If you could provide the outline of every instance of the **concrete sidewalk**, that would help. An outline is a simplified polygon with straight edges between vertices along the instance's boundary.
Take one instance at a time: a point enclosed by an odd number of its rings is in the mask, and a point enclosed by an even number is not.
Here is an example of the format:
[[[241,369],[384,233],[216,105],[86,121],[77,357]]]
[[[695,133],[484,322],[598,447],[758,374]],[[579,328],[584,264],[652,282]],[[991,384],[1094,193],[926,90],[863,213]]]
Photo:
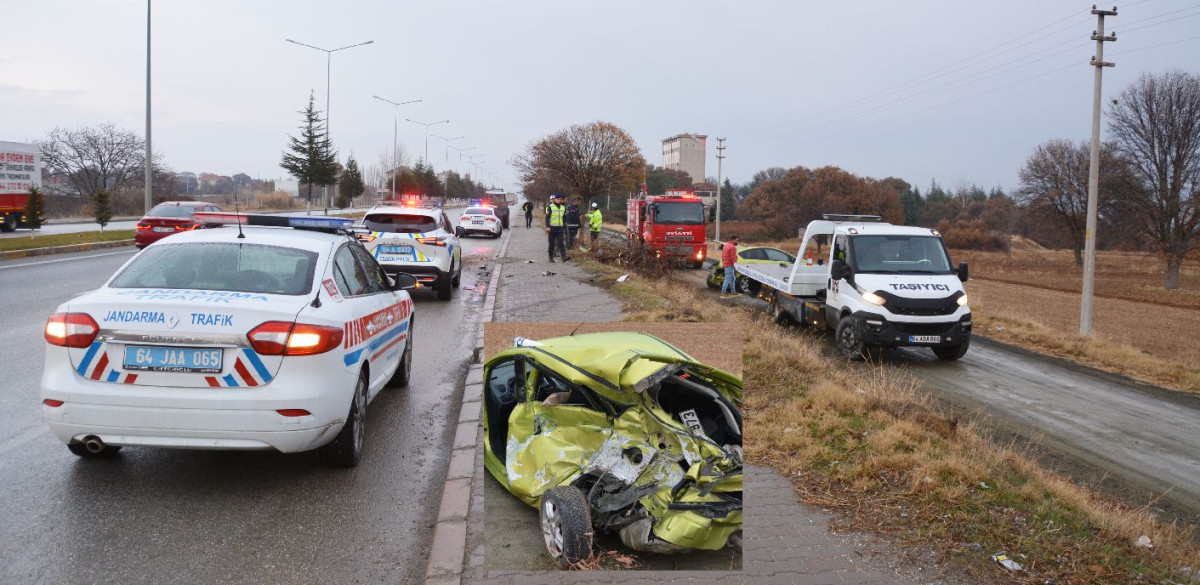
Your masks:
[[[482,465],[482,425],[476,430],[475,462],[467,517],[466,550],[461,577],[445,574],[435,579],[439,583],[508,584],[527,583],[620,582],[757,583],[832,584],[935,584],[960,580],[942,580],[927,558],[907,553],[890,544],[865,535],[834,535],[828,529],[830,514],[801,504],[790,481],[770,468],[749,465],[746,470],[744,542],[741,571],[644,570],[595,572],[537,571],[509,571],[488,569],[486,543],[510,539],[514,546],[540,546],[541,534],[512,526],[486,526],[485,495],[517,500],[493,485]],[[572,263],[546,263],[546,238],[542,229],[513,228],[495,291],[496,298],[491,321],[615,321],[621,318],[620,301],[599,288],[587,283],[593,276]],[[468,380],[467,395],[482,393],[482,377],[477,373]]]

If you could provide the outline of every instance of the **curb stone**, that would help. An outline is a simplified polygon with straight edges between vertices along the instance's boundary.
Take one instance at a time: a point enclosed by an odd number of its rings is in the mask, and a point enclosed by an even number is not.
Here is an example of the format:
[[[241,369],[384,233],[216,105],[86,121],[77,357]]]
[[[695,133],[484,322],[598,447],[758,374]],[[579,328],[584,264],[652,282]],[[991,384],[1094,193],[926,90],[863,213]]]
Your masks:
[[[496,255],[496,265],[487,286],[473,352],[474,364],[470,366],[464,385],[456,432],[437,516],[426,573],[426,583],[438,585],[461,585],[466,553],[467,516],[477,454],[477,440],[481,424],[483,373],[483,326],[492,320],[502,265],[499,261],[506,253],[512,233],[509,229]]]
[[[87,251],[97,249],[115,248],[133,245],[135,240],[118,240],[106,242],[96,242],[47,247],[8,251],[0,253],[0,259],[7,260],[57,254]]]

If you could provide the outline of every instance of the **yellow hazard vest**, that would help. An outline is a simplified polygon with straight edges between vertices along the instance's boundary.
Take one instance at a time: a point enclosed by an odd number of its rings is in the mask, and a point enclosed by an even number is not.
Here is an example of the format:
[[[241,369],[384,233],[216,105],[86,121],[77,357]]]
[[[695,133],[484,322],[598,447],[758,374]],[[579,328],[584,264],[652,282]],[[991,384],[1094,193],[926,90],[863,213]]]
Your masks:
[[[564,224],[564,219],[566,208],[564,205],[558,204],[549,204],[548,209],[549,227],[562,227]]]
[[[599,232],[601,229],[603,220],[601,211],[597,209],[589,213],[588,215],[590,230],[594,232]]]

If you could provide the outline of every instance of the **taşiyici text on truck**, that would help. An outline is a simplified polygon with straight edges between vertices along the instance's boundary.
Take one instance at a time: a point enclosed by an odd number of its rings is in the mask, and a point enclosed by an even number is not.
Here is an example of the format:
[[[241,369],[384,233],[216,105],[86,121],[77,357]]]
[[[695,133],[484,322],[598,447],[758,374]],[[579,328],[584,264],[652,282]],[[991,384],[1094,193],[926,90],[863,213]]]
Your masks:
[[[41,188],[41,156],[39,148],[32,144],[0,141],[0,232],[11,232],[20,227],[26,227],[24,216],[30,188]]]
[[[736,264],[736,271],[749,279],[751,292],[771,304],[777,321],[789,318],[804,325],[833,330],[835,342],[841,354],[853,358],[867,357],[881,347],[928,347],[942,360],[955,360],[965,355],[970,343],[972,318],[963,284],[969,279],[966,262],[954,267],[940,234],[934,229],[893,225],[881,222],[879,216],[826,214],[823,219],[809,222],[795,264]],[[827,257],[815,260],[805,251],[818,242],[829,243]]]
[[[636,246],[643,246],[660,257],[689,264],[694,268],[701,268],[707,252],[704,203],[690,190],[668,190],[664,195],[647,195],[644,183],[641,194],[629,199],[627,205],[627,225],[629,241]]]

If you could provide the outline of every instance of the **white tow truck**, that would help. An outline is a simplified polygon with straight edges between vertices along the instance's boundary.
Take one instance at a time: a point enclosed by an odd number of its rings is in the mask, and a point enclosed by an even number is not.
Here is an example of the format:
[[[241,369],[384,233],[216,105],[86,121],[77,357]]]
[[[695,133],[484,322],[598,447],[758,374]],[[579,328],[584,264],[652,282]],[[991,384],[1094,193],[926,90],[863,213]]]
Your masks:
[[[841,354],[853,358],[868,357],[879,348],[905,346],[928,347],[942,360],[956,360],[966,354],[970,341],[972,318],[963,284],[969,279],[966,262],[954,267],[939,233],[934,229],[883,224],[879,216],[826,214],[823,219],[809,222],[795,264],[737,264],[735,270],[749,279],[751,292],[771,304],[777,320],[790,319],[804,325],[835,330],[835,342]],[[827,256],[814,260],[810,249],[820,250],[821,244],[828,244]]]

